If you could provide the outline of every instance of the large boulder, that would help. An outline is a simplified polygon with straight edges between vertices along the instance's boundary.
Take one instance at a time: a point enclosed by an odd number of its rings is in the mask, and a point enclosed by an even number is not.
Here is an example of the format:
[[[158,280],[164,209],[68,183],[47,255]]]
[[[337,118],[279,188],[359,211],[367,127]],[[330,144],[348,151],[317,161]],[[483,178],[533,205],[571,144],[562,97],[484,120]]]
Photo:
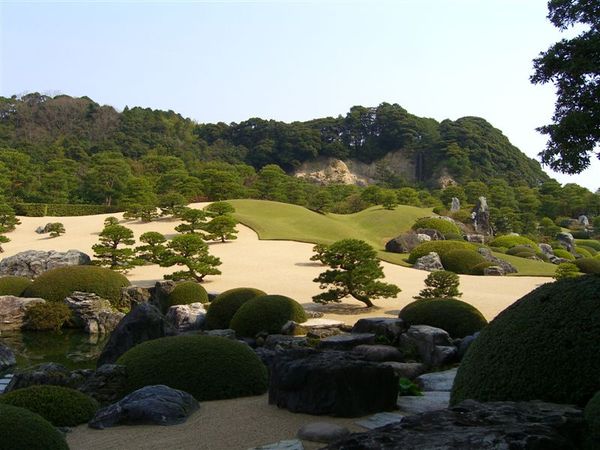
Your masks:
[[[441,240],[445,240],[443,233],[436,229],[430,228],[418,228],[415,230],[417,234],[429,236],[430,240],[434,241]]]
[[[184,305],[176,305],[169,307],[169,308],[166,314],[166,318],[172,326],[180,332],[201,329],[205,322],[206,314],[203,303],[198,302]]]
[[[405,233],[394,238],[387,242],[385,246],[385,250],[389,252],[398,253],[408,253],[418,246],[422,241],[418,234],[414,233]]]
[[[131,393],[116,403],[98,410],[88,425],[92,428],[101,429],[118,425],[148,424],[155,425],[173,425],[185,422],[189,416],[199,408],[199,403],[189,394],[183,391],[174,389],[164,385],[146,386]]]
[[[80,371],[71,371],[60,364],[54,363],[44,363],[35,366],[20,370],[16,372],[7,386],[4,392],[8,392],[34,385],[50,385],[63,386],[72,388],[76,388],[86,379]]]
[[[354,433],[327,446],[327,450],[357,449],[368,450],[396,449],[409,450],[435,449],[454,450],[485,450],[508,449],[533,450],[540,449],[556,449],[573,450],[580,448],[577,443],[578,436],[583,430],[582,410],[570,406],[538,402],[499,402],[481,403],[471,400],[467,400],[454,407],[405,417],[401,422],[362,433]]]
[[[125,315],[111,334],[97,362],[97,367],[107,364],[115,363],[118,358],[128,350],[138,344],[146,341],[176,334],[175,330],[172,327],[161,312],[155,307],[148,303],[144,303],[137,306],[129,313]]]
[[[150,289],[142,287],[136,286],[128,286],[122,289],[122,299],[121,304],[125,305],[126,303],[132,309],[139,304],[149,302],[152,296]]]
[[[352,333],[374,333],[377,339],[386,340],[388,343],[393,345],[398,343],[400,335],[406,331],[408,327],[403,320],[399,318],[378,317],[360,319],[355,323],[352,329]]]
[[[331,336],[321,339],[317,346],[321,349],[328,350],[350,350],[359,345],[370,345],[375,343],[375,334],[371,333],[351,333],[349,334],[343,334]]]
[[[395,361],[399,362],[403,362],[403,355],[396,347],[389,345],[358,345],[352,349],[352,353],[361,359],[368,361],[379,362]]]
[[[517,269],[509,262],[497,257],[493,255],[490,249],[486,247],[481,247],[477,249],[477,250],[480,255],[487,261],[502,269],[503,274],[517,273]],[[498,275],[501,273],[497,273]]]
[[[106,334],[111,332],[118,324],[125,314],[114,309],[109,301],[91,293],[76,291],[65,299],[65,303],[70,309],[72,313],[72,317],[70,320],[71,325],[77,328],[81,328],[86,332],[90,334]]]
[[[439,270],[444,270],[444,267],[442,263],[439,255],[435,252],[430,252],[430,253],[417,259],[412,267],[419,270],[425,270],[431,272]]]
[[[16,364],[16,358],[14,352],[7,346],[1,343],[0,344],[0,373],[13,366]]]
[[[33,304],[46,302],[45,300],[40,298],[27,298],[11,296],[0,296],[0,331],[11,330],[19,330],[24,324],[24,319],[27,308]]]
[[[391,367],[376,363],[362,361],[345,351],[318,351],[305,349],[284,351],[271,362],[270,369],[269,403],[291,411],[318,415],[325,414],[346,417],[357,417],[376,412],[395,409],[398,392],[398,378]]]
[[[431,367],[438,367],[455,361],[457,356],[457,349],[454,345],[448,333],[444,330],[430,326],[424,325],[415,325],[410,327],[406,333],[401,336],[401,351],[403,348],[405,353],[411,352],[411,350],[415,350],[423,363]]]
[[[492,230],[490,222],[490,214],[489,209],[486,198],[482,196],[478,199],[474,208],[471,214],[472,219],[474,228],[477,233],[487,235],[493,235]]]
[[[561,232],[556,235],[556,239],[562,247],[564,247],[567,251],[572,252],[574,251],[575,247],[575,242],[574,238],[572,234],[568,232]]]
[[[29,278],[34,278],[47,271],[56,268],[77,265],[86,265],[91,263],[90,257],[86,254],[78,250],[71,250],[64,252],[60,252],[52,250],[48,251],[32,250],[25,251],[3,259],[0,262],[0,275],[10,275],[21,276]]]
[[[126,387],[126,369],[123,365],[109,364],[104,364],[95,371],[77,388],[82,392],[92,397],[102,405],[110,404],[115,402],[120,398]]]

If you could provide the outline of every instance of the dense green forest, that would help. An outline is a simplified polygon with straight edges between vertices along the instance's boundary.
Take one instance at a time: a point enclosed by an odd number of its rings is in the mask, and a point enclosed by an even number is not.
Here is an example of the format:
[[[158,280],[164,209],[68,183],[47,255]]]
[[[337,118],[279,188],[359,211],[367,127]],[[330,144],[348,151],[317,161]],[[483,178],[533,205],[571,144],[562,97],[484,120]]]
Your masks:
[[[239,198],[260,198],[304,205],[320,211],[353,212],[384,200],[420,206],[448,206],[451,196],[471,205],[479,195],[486,195],[497,217],[502,216],[509,229],[517,231],[543,217],[575,217],[581,214],[596,216],[600,213],[600,196],[573,184],[562,187],[543,172],[538,164],[514,147],[503,134],[482,118],[470,117],[439,122],[414,116],[398,105],[384,103],[374,108],[355,106],[345,115],[290,123],[252,118],[240,123],[199,124],[176,113],[135,107],[118,112],[112,106],[100,105],[87,97],[77,98],[61,95],[53,97],[34,93],[16,97],[0,97],[0,191],[6,203],[94,204],[121,207],[144,204],[167,205],[177,196],[183,196],[185,201]],[[322,186],[288,175],[301,164],[321,156],[356,159],[367,163],[376,162],[390,151],[401,151],[415,165],[415,176],[410,181],[382,167],[377,186],[364,187],[340,185]],[[436,179],[443,172],[452,176],[459,184],[443,190],[438,189]]]

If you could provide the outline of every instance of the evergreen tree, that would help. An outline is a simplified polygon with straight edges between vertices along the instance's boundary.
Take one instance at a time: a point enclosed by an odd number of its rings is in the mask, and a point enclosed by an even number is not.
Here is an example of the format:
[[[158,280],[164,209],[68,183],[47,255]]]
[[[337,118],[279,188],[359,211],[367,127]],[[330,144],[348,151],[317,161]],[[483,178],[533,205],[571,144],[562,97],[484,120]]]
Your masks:
[[[94,252],[94,256],[98,259],[97,264],[103,266],[107,266],[111,269],[126,272],[135,266],[136,262],[134,249],[129,247],[135,243],[133,231],[130,229],[120,225],[108,225],[101,231],[99,239],[99,243],[92,246]]]
[[[165,279],[180,280],[189,279],[202,282],[206,275],[217,275],[222,273],[216,266],[222,265],[220,259],[208,254],[208,246],[199,235],[191,233],[176,236],[167,244],[165,253],[161,257],[160,265],[163,267],[170,267],[174,265],[186,267],[187,270],[177,271],[169,275],[165,275]]]

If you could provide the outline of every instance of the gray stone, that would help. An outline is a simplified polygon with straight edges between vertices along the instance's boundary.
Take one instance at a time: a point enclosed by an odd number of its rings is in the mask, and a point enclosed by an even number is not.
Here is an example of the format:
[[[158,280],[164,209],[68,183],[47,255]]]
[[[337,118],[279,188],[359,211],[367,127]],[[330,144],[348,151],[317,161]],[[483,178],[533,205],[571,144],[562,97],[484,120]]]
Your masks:
[[[325,338],[320,341],[318,345],[318,349],[335,350],[349,350],[359,345],[367,344],[365,345],[375,344],[375,334],[371,333],[354,333],[350,334],[342,334]]]
[[[114,309],[108,300],[104,299],[93,293],[75,291],[70,296],[65,299],[65,303],[70,309],[72,313],[70,324],[77,328],[81,328],[86,332],[90,334],[106,334],[112,332],[125,314]]]
[[[122,393],[126,387],[127,376],[125,366],[113,364],[104,364],[95,371],[77,388],[82,392],[94,398],[102,405],[110,404],[115,402],[121,397]]]
[[[537,245],[542,253],[543,254],[550,259],[550,258],[555,257],[553,250],[550,244],[541,243]]]
[[[177,284],[173,280],[157,281],[155,286],[149,289],[150,295],[150,299],[147,301],[158,308],[161,313],[165,313],[170,305],[169,302],[169,296]]]
[[[409,414],[416,414],[443,409],[448,407],[450,399],[450,392],[446,391],[429,391],[425,392],[424,391],[422,396],[398,396],[397,405],[402,413]]]
[[[489,209],[486,198],[482,196],[478,199],[474,208],[471,214],[471,216],[476,233],[487,235],[492,235],[492,229],[490,223],[490,214]]]
[[[164,425],[173,425],[185,422],[189,416],[199,408],[199,403],[189,394],[183,391],[174,389],[164,385],[150,385],[137,390],[129,394],[118,402],[97,411],[95,415],[88,424],[91,428],[102,429],[122,424],[131,425],[141,424]]]
[[[485,267],[483,271],[484,276],[504,276],[505,274],[504,270],[502,267],[498,266],[488,266],[490,267]]]
[[[166,314],[166,318],[174,328],[181,332],[201,329],[205,323],[206,311],[203,304],[199,302],[183,305],[176,305],[169,307]]]
[[[408,253],[416,247],[422,242],[417,233],[411,232],[397,236],[386,243],[385,248],[386,251],[396,253]]]
[[[391,367],[397,375],[401,378],[407,378],[412,380],[426,371],[427,367],[425,364],[419,363],[408,363],[391,361],[382,363]]]
[[[39,234],[43,234],[48,232],[47,230],[46,232],[46,227],[40,226],[39,226],[35,229],[35,233]]]
[[[440,231],[436,229],[426,228],[418,228],[416,231],[417,234],[423,234],[429,236],[431,240],[435,241],[440,240],[445,240],[444,236]]]
[[[111,334],[97,362],[97,368],[108,363],[113,364],[123,354],[132,347],[140,343],[150,340],[176,334],[176,332],[158,309],[149,303],[144,303],[139,305],[126,315],[123,318]]]
[[[352,329],[352,333],[373,333],[376,335],[376,339],[384,339],[388,341],[388,343],[394,345],[398,343],[400,335],[405,332],[408,328],[402,319],[398,318],[378,317],[373,318],[367,318],[359,319],[354,325]]]
[[[335,336],[340,334],[343,332],[338,328],[317,328],[315,329],[311,329],[307,331],[306,337],[313,339],[323,339],[331,336]]]
[[[151,291],[147,288],[135,286],[127,286],[122,289],[121,298],[123,304],[129,304],[131,309],[132,309],[139,304],[149,302],[151,298]]]
[[[458,347],[458,356],[461,361],[468,349],[475,339],[479,336],[480,332],[477,332],[472,335],[467,336],[462,339],[459,346]]]
[[[459,211],[461,207],[460,202],[460,200],[456,197],[452,197],[451,202],[450,212],[455,212]]]
[[[301,441],[297,439],[292,439],[290,440],[284,440],[274,443],[262,445],[257,447],[250,448],[247,450],[304,450],[304,448]]]
[[[354,433],[329,445],[324,449],[333,450],[351,449],[372,450],[394,449],[411,450],[435,449],[444,450],[559,450],[574,450],[581,447],[578,441],[584,430],[584,423],[580,409],[566,405],[558,405],[534,401],[530,402],[497,402],[481,403],[471,400],[467,400],[451,408],[405,417],[401,422],[362,433]]]
[[[0,296],[0,331],[11,330],[18,330],[23,327],[26,310],[30,305],[38,303],[45,303],[45,300],[40,298],[26,298],[13,296],[7,295],[9,296]]]
[[[383,412],[385,413],[378,413],[364,419],[354,422],[358,425],[369,430],[389,425],[398,423],[402,421],[404,417],[403,415],[395,413]]]
[[[451,391],[457,371],[457,368],[453,368],[445,371],[427,373],[421,375],[415,379],[415,383],[420,386],[423,391]]]
[[[401,336],[401,349],[406,348],[408,352],[414,348],[417,352],[422,362],[430,367],[438,367],[455,361],[457,356],[457,349],[454,345],[447,332],[441,329],[425,325],[414,325],[409,328],[407,332]]]
[[[5,391],[8,392],[34,385],[55,385],[76,388],[84,382],[85,378],[81,371],[70,371],[65,367],[56,363],[43,363],[35,366],[20,370],[15,373]]]
[[[0,344],[0,373],[13,366],[16,365],[16,358],[14,352],[7,346],[1,343]]]
[[[313,422],[305,425],[298,431],[297,436],[299,439],[323,443],[329,443],[346,436],[350,434],[350,431],[345,427],[336,424],[325,422]]]
[[[80,251],[71,249],[66,252],[31,250],[25,251],[3,259],[0,262],[0,275],[10,275],[21,276],[29,278],[34,278],[47,271],[56,268],[77,265],[84,265],[92,263],[90,257],[86,254]]]
[[[275,350],[280,349],[284,349],[304,347],[308,346],[308,342],[306,337],[296,336],[283,335],[279,334],[273,334],[266,337],[264,343],[264,348]]]
[[[579,224],[585,227],[591,226],[588,218],[586,215],[580,215],[578,218],[578,220]]]
[[[466,241],[473,243],[482,244],[486,243],[485,242],[485,236],[481,234],[466,234],[465,237]]]
[[[352,349],[352,353],[359,357],[361,359],[368,361],[378,362],[395,361],[399,362],[403,361],[403,355],[397,348],[389,345],[358,345]]]
[[[430,252],[429,254],[421,257],[417,259],[413,266],[413,268],[420,270],[425,270],[430,272],[440,270],[444,270],[441,260],[439,256],[436,252]]]
[[[505,274],[512,273],[517,273],[517,269],[513,265],[506,261],[493,255],[490,249],[486,247],[481,247],[476,251],[483,256],[485,260],[490,262],[497,266],[501,267]]]
[[[236,334],[234,330],[232,329],[216,329],[214,330],[210,330],[204,331],[204,333],[203,334],[211,336],[216,336],[230,339],[235,340],[236,338]]]
[[[567,251],[572,252],[573,252],[575,247],[575,243],[574,238],[572,234],[567,232],[561,232],[556,235],[556,238],[561,246],[563,246]]]

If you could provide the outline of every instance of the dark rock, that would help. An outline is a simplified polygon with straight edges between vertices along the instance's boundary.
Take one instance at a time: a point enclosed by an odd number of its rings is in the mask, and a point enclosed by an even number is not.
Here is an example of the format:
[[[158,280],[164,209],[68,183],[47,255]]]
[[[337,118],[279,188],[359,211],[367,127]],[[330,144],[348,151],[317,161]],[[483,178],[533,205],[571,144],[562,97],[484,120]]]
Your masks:
[[[398,253],[408,253],[418,246],[422,242],[416,233],[405,233],[394,238],[389,241],[385,244],[385,250],[389,252]]]
[[[236,339],[236,335],[235,330],[231,329],[216,329],[214,330],[208,330],[203,332],[203,334],[211,336],[216,336],[235,340]]]
[[[16,358],[14,352],[7,346],[1,343],[0,344],[0,373],[13,366],[16,365]]]
[[[477,332],[472,335],[464,337],[461,341],[458,347],[458,357],[461,361],[468,349],[475,339],[479,336],[480,332]]]
[[[85,381],[84,371],[70,371],[65,367],[59,364],[53,363],[44,363],[32,367],[17,371],[4,391],[8,392],[34,385],[49,385],[64,386],[72,388],[76,388]]]
[[[484,276],[504,276],[505,274],[504,270],[502,267],[498,266],[488,266],[490,267],[485,267],[483,271]]]
[[[398,343],[400,335],[406,331],[408,327],[401,318],[397,318],[378,317],[374,318],[366,318],[358,320],[354,325],[352,329],[352,333],[374,333],[377,338],[386,340],[393,345]]]
[[[29,278],[34,278],[47,271],[59,267],[63,267],[75,265],[84,265],[92,263],[90,257],[86,254],[77,250],[68,250],[67,252],[28,250],[0,260],[0,275],[8,275],[23,276]]]
[[[326,350],[349,350],[359,345],[367,344],[365,345],[375,344],[375,334],[371,333],[353,333],[349,334],[342,334],[325,338],[320,341],[318,345],[318,348]]]
[[[166,315],[167,321],[176,329],[181,332],[201,329],[205,323],[206,311],[203,304],[199,302],[183,305],[175,305],[168,308]]]
[[[426,228],[420,228],[416,230],[417,235],[418,234],[423,234],[429,236],[431,240],[435,241],[438,240],[445,240],[444,236],[440,231],[436,229]]]
[[[268,335],[265,340],[264,345],[265,348],[275,350],[280,349],[284,349],[304,347],[308,346],[308,342],[306,337],[300,337],[284,335],[275,335]]]
[[[487,235],[492,235],[492,229],[490,223],[490,214],[489,209],[486,198],[482,196],[478,199],[474,208],[471,214],[472,219],[474,228],[477,233]]]
[[[445,391],[450,392],[452,388],[457,371],[457,368],[453,368],[448,370],[423,374],[415,379],[415,383],[420,386],[423,391]]]
[[[299,439],[290,439],[286,440],[283,440],[273,443],[262,445],[255,447],[250,448],[247,450],[304,450],[304,447]]]
[[[157,281],[155,286],[149,289],[150,294],[150,298],[148,302],[155,306],[162,313],[166,313],[169,305],[169,296],[177,284],[173,280]]]
[[[108,300],[104,299],[93,293],[75,291],[70,296],[65,299],[65,303],[70,309],[72,313],[70,324],[77,328],[81,328],[86,332],[92,334],[106,334],[114,330],[117,325],[124,316],[124,313],[118,311],[113,308]]]
[[[374,450],[393,449],[412,450],[433,449],[456,450],[496,450],[500,449],[523,450],[567,450],[580,448],[577,442],[578,436],[583,430],[582,410],[569,406],[538,402],[499,402],[481,403],[471,400],[467,400],[451,408],[405,417],[401,422],[363,433],[355,433],[324,448],[330,450]]]
[[[80,391],[96,399],[102,405],[113,403],[119,399],[125,388],[127,379],[126,370],[124,366],[112,364],[104,364],[91,374],[79,387]]]
[[[366,429],[370,430],[391,424],[400,422],[404,417],[404,415],[388,412],[381,413],[377,413],[364,419],[354,422],[358,425]]]
[[[444,270],[443,265],[439,256],[436,252],[430,252],[430,253],[417,259],[413,266],[413,268],[420,270],[425,270],[431,272],[439,270]]]
[[[352,353],[361,359],[366,361],[379,362],[395,361],[399,362],[403,361],[403,355],[397,348],[389,345],[358,345],[352,349]]]
[[[419,363],[407,363],[401,362],[389,361],[382,364],[389,365],[400,378],[407,378],[412,380],[426,371],[427,367],[425,364]]]
[[[405,348],[405,354],[414,349],[418,354],[422,362],[431,367],[438,367],[455,361],[457,356],[457,349],[454,345],[447,332],[441,329],[425,325],[416,325],[410,327],[406,333],[401,336],[401,350]]]
[[[313,422],[305,425],[298,431],[297,436],[299,439],[323,443],[331,443],[338,439],[345,437],[350,434],[350,431],[345,427],[339,425],[326,422]]]
[[[118,358],[128,350],[139,343],[175,334],[175,331],[157,308],[148,303],[144,303],[137,306],[122,319],[110,336],[97,362],[97,367],[107,364],[115,363]]]
[[[395,409],[398,392],[398,378],[390,366],[358,360],[347,352],[333,351],[317,351],[309,349],[287,351],[278,355],[272,362],[269,392],[269,403],[291,411],[318,415],[325,414],[346,417],[357,417],[376,412]]]
[[[343,332],[338,328],[316,328],[308,330],[306,337],[314,339],[321,339],[341,334]]]
[[[45,303],[45,300],[40,298],[25,298],[7,295],[5,296],[0,296],[0,331],[9,330],[20,330],[24,324],[24,319],[27,308],[31,305],[37,303]]]
[[[126,396],[118,402],[97,411],[95,415],[88,424],[91,428],[102,429],[120,424],[131,425],[141,424],[164,425],[173,425],[185,422],[189,416],[199,408],[199,403],[189,394],[183,391],[177,390],[164,385],[150,385],[137,390]]]
[[[513,265],[506,261],[493,255],[490,249],[486,247],[479,247],[477,251],[482,255],[485,260],[490,262],[497,266],[501,267],[505,274],[512,273],[517,273],[517,269]]]
[[[268,369],[278,353],[276,350],[269,349],[264,347],[259,347],[254,349],[254,351]]]
[[[151,298],[151,294],[150,289],[136,286],[127,286],[122,289],[121,298],[121,304],[129,304],[131,309],[132,309],[139,304],[149,302]]]
[[[400,396],[397,401],[397,405],[403,414],[418,414],[426,412],[435,411],[446,408],[448,407],[450,399],[450,392],[446,391],[426,391],[420,396]]]
[[[561,232],[556,235],[556,239],[562,247],[564,247],[567,251],[572,252],[573,252],[575,247],[575,243],[574,238],[572,234],[567,232]]]

